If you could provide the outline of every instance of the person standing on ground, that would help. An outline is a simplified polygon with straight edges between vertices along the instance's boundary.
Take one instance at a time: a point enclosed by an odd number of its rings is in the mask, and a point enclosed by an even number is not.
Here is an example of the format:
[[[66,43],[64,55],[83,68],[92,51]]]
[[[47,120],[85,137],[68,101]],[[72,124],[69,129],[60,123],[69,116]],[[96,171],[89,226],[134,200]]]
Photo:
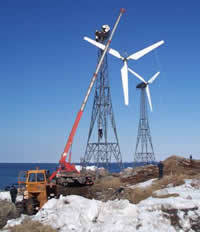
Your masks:
[[[192,168],[193,163],[193,159],[191,154],[189,158],[190,158],[190,165]]]
[[[15,204],[16,199],[17,195],[17,190],[15,186],[13,184],[10,190],[11,199],[14,204]]]
[[[164,165],[162,161],[161,160],[158,164],[159,174],[159,178],[160,180],[163,176],[163,171]]]

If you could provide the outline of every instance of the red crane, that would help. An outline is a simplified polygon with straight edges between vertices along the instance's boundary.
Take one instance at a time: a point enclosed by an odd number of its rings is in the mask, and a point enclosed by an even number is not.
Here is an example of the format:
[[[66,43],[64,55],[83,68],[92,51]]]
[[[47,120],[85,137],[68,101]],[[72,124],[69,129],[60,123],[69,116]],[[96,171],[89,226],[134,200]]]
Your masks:
[[[85,97],[82,104],[80,109],[78,113],[77,114],[74,124],[71,131],[64,149],[64,151],[60,159],[59,164],[60,164],[58,170],[57,170],[51,174],[50,179],[51,181],[56,175],[60,170],[67,172],[74,172],[79,173],[75,167],[75,165],[73,165],[70,163],[71,159],[71,156],[70,149],[72,145],[73,141],[78,125],[83,113],[85,107],[89,96],[90,94],[101,66],[104,58],[107,52],[112,39],[116,29],[122,16],[126,9],[122,8],[120,9],[120,13],[111,32],[110,36],[97,66],[92,78]],[[69,156],[69,160],[68,162],[66,161],[67,155]]]

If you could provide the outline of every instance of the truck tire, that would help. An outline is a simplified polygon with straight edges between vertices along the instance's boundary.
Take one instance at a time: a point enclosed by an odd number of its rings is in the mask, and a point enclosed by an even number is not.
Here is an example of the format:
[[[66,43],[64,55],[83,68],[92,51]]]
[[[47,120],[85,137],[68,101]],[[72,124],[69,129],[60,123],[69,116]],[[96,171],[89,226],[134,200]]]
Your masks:
[[[37,203],[35,199],[31,198],[29,198],[26,202],[25,204],[26,212],[28,215],[34,215],[36,212],[36,207]]]
[[[21,216],[22,212],[23,214],[25,210],[24,207],[24,202],[22,201],[20,202],[16,202],[15,204],[17,211],[18,215]]]

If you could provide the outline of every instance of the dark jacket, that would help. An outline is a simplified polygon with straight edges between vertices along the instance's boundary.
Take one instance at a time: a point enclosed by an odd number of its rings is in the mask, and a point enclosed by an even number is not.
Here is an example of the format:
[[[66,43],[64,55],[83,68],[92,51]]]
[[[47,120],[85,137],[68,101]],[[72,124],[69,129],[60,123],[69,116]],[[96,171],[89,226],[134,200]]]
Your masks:
[[[163,170],[164,166],[162,162],[159,162],[158,165],[159,170]]]

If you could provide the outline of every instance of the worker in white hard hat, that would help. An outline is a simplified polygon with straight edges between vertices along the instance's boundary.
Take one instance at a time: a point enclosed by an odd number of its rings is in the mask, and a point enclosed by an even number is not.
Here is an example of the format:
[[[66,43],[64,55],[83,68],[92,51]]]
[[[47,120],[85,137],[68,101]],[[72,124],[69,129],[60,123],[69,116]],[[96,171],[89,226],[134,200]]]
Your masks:
[[[104,32],[109,32],[110,30],[110,29],[109,25],[104,25],[103,24],[102,29]]]
[[[96,31],[95,34],[95,38],[97,42],[101,42],[105,41],[108,37],[109,36],[110,28],[108,25],[104,25],[103,24],[102,29],[101,31]]]

